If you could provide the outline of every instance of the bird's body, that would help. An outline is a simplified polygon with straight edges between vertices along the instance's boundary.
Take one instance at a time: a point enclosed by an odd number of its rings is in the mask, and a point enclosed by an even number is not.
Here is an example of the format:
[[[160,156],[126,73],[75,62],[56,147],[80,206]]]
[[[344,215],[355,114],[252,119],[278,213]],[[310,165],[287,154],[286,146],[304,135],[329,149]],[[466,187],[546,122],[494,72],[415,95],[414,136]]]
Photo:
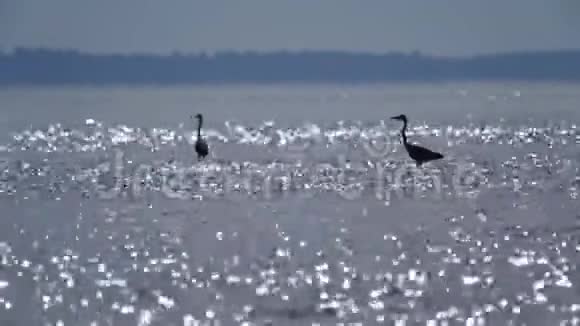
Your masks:
[[[404,114],[390,118],[396,120],[403,121],[403,126],[401,130],[401,135],[403,143],[410,157],[415,161],[417,166],[420,166],[424,163],[435,160],[441,159],[445,156],[437,152],[432,151],[423,147],[415,145],[408,143],[406,135],[407,123],[407,118]]]
[[[195,144],[195,150],[198,156],[198,159],[202,159],[206,157],[208,155],[209,151],[209,149],[207,143],[203,140],[197,140]]]
[[[423,163],[434,160],[442,159],[444,155],[419,146],[406,143],[405,147],[410,157],[416,162],[417,166],[421,166]]]
[[[203,118],[201,114],[199,114],[195,115],[195,117],[198,121],[197,138],[195,144],[195,150],[197,154],[198,158],[198,160],[200,160],[204,158],[208,155],[209,151],[209,147],[206,141],[202,138],[201,134],[201,130],[203,122]]]

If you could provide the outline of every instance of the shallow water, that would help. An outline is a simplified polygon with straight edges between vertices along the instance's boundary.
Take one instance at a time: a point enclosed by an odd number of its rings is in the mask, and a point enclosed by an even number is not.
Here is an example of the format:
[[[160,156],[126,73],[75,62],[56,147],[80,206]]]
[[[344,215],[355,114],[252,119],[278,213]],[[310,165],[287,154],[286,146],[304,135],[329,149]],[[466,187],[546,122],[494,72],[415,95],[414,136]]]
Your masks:
[[[1,90],[0,181],[0,325],[334,325],[340,323],[402,325],[572,325],[580,323],[579,262],[580,241],[579,158],[580,87],[574,85],[516,84],[452,84],[412,86],[326,86],[226,87],[183,89],[12,89]],[[411,140],[446,154],[445,159],[417,168],[409,161],[398,139],[399,124],[387,118],[400,112],[409,114]],[[196,136],[188,116],[199,110],[207,116],[204,134],[212,149],[211,157],[199,163],[192,149]]]

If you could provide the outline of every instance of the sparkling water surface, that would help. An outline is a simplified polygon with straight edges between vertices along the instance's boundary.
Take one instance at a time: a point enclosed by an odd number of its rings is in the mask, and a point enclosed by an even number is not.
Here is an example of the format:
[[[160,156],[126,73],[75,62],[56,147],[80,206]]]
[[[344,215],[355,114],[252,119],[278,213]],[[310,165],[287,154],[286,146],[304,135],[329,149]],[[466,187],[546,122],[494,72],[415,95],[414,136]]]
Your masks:
[[[474,84],[308,86],[298,85],[177,88],[20,88],[0,90],[0,208],[0,325],[576,325],[580,323],[579,261],[580,241],[580,150],[580,85],[558,84],[490,83]],[[399,123],[388,118],[404,112],[410,119],[409,140],[445,154],[445,159],[416,168],[399,142]],[[204,135],[212,150],[209,158],[198,162],[192,147],[197,137],[191,115],[200,112],[205,115]]]

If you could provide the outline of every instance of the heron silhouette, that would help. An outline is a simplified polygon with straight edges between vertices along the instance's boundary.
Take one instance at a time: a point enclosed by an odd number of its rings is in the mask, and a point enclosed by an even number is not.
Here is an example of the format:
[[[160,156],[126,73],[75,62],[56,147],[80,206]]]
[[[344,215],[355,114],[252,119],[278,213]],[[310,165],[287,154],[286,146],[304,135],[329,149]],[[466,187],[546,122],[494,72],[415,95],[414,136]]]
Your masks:
[[[198,160],[200,160],[204,158],[208,155],[209,151],[209,149],[208,145],[201,135],[201,130],[203,122],[203,117],[201,114],[197,114],[194,116],[192,116],[192,120],[194,118],[198,120],[197,137],[195,144],[195,150],[197,154],[198,158]]]
[[[403,122],[403,126],[401,130],[401,133],[403,144],[410,157],[415,161],[418,168],[424,163],[435,160],[441,159],[445,156],[437,152],[432,151],[423,147],[415,145],[408,143],[406,135],[407,124],[408,122],[407,117],[403,114],[397,116],[391,117],[391,119],[401,121]]]

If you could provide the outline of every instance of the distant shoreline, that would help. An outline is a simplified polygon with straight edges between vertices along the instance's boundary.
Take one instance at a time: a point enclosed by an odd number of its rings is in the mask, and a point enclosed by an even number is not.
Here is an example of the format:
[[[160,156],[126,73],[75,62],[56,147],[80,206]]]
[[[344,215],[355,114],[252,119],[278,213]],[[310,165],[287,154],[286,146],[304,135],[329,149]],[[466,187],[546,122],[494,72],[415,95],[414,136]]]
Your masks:
[[[485,85],[504,84],[507,86],[522,86],[522,84],[533,85],[576,86],[580,85],[580,79],[574,80],[526,80],[522,79],[506,80],[501,80],[483,79],[481,80],[452,80],[430,81],[396,81],[374,82],[354,82],[342,81],[320,82],[297,81],[293,82],[278,81],[270,82],[230,82],[200,83],[183,83],[175,84],[165,83],[161,84],[147,83],[86,83],[82,84],[78,83],[14,83],[6,84],[0,83],[0,91],[4,91],[24,89],[30,90],[39,89],[37,90],[80,89],[125,89],[129,90],[134,89],[168,89],[185,88],[206,89],[254,87],[276,88],[309,87],[345,87],[349,88],[364,87],[395,87],[414,86],[418,87],[443,86],[448,85],[452,86],[465,87],[470,84],[479,85]]]
[[[17,49],[9,53],[0,53],[0,87],[67,86],[120,86],[124,87],[145,86],[203,86],[254,85],[335,84],[358,85],[399,83],[410,84],[485,82],[544,82],[573,83],[580,82],[580,50],[527,52],[485,55],[468,57],[432,57],[415,52],[408,53],[369,54],[325,51],[283,52],[260,53],[256,52],[223,52],[212,55],[202,54],[183,55],[175,54],[166,56],[152,55],[87,54],[78,51],[45,49]]]

